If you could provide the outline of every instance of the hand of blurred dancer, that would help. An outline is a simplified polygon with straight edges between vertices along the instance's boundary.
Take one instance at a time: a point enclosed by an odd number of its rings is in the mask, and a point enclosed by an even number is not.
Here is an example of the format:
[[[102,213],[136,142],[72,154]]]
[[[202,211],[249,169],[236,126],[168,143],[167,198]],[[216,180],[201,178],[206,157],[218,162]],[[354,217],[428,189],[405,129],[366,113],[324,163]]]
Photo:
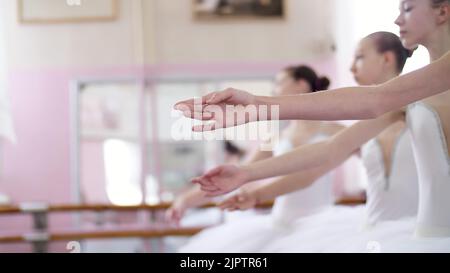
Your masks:
[[[248,181],[248,177],[247,173],[244,168],[238,167],[234,165],[223,165],[213,169],[202,176],[192,179],[192,182],[200,185],[202,191],[206,192],[206,197],[214,197],[226,194],[244,185]]]
[[[223,91],[211,93],[199,99],[191,99],[179,102],[175,104],[174,109],[181,111],[185,117],[203,121],[205,121],[205,124],[193,126],[193,131],[199,132],[216,130],[217,129],[231,127],[255,121],[258,121],[258,110],[255,105],[256,97],[248,92],[230,88]]]
[[[178,226],[180,225],[180,222],[184,215],[188,207],[186,203],[185,202],[184,198],[177,198],[179,199],[175,200],[171,207],[166,211],[165,215],[166,221],[167,221]]]
[[[258,204],[258,200],[256,192],[243,189],[241,189],[237,194],[230,197],[226,199],[217,205],[223,210],[227,210],[231,211],[240,210],[248,210],[254,208]]]
[[[189,209],[199,207],[204,205],[212,201],[210,198],[205,197],[205,193],[201,191],[199,187],[193,187],[188,190],[184,192],[175,199],[171,206],[166,212],[165,217],[168,222],[173,223],[179,226],[181,220],[184,216],[186,211]]]

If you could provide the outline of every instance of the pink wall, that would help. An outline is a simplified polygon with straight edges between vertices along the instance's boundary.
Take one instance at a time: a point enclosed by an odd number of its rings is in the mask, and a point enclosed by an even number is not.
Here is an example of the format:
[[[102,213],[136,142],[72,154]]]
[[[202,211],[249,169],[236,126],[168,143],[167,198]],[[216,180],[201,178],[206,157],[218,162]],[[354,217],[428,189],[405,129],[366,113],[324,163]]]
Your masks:
[[[203,65],[169,65],[154,67],[126,67],[102,69],[11,70],[9,76],[9,94],[18,141],[16,145],[4,143],[2,154],[3,159],[2,174],[0,184],[0,191],[10,196],[14,203],[34,201],[43,201],[51,203],[68,203],[72,202],[71,193],[70,170],[70,101],[69,82],[74,79],[84,77],[124,77],[144,74],[177,76],[182,75],[233,75],[240,73],[249,75],[254,74],[272,74],[288,64],[284,63],[272,63],[268,64],[225,64]],[[29,219],[25,217],[0,217],[0,232],[7,231],[22,232],[28,230],[31,226]],[[312,64],[318,71],[333,78],[335,71],[334,60],[323,60]],[[52,220],[52,228],[68,227],[71,217],[57,215]],[[16,248],[0,245],[0,251],[27,251],[22,248]]]

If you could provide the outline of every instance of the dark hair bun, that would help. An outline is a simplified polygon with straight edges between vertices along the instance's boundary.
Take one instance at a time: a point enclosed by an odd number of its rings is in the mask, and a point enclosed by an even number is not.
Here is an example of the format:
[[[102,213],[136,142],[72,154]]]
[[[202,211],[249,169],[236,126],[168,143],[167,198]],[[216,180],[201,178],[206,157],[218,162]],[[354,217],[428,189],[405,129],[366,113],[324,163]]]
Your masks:
[[[232,155],[242,156],[246,153],[244,151],[239,148],[234,144],[230,141],[225,141],[224,143],[224,147],[226,152]]]
[[[321,77],[317,79],[316,86],[316,90],[319,91],[325,90],[329,88],[330,84],[330,80],[326,77]]]
[[[299,65],[301,66],[292,66],[285,69],[285,70],[293,79],[297,81],[300,80],[305,80],[310,85],[312,90],[310,91],[313,92],[320,91],[328,89],[328,88],[330,84],[330,80],[326,77],[318,77],[317,74],[311,67],[303,65]]]
[[[412,57],[414,53],[418,48],[418,47],[413,48],[415,49],[405,49],[407,54],[406,54],[408,58]]]

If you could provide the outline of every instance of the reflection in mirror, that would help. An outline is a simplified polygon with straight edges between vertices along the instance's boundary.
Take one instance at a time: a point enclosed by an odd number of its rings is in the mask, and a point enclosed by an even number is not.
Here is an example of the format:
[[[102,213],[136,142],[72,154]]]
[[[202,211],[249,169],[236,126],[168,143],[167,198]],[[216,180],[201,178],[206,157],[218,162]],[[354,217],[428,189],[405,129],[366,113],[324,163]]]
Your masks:
[[[190,179],[201,174],[206,170],[224,162],[225,158],[224,142],[221,138],[205,142],[205,135],[195,135],[190,129],[194,121],[184,118],[172,109],[175,102],[186,98],[199,97],[212,90],[218,90],[231,85],[248,90],[256,90],[258,95],[270,95],[273,86],[270,78],[259,79],[210,79],[155,81],[120,81],[116,80],[88,81],[78,83],[77,97],[78,105],[77,113],[79,122],[77,132],[78,178],[76,182],[77,194],[83,203],[108,203],[119,205],[153,204],[172,201],[178,194],[191,186]],[[174,134],[177,125],[187,129],[187,138],[178,139]],[[252,147],[256,141],[239,140],[241,147]],[[237,129],[248,131],[255,125],[250,124]],[[222,131],[214,133],[221,136]]]
[[[139,120],[139,109],[140,87],[135,83],[101,84],[94,83],[83,85],[80,91],[80,130],[79,134],[80,160],[80,193],[84,202],[109,203],[120,205],[135,205],[141,203],[143,198],[139,181],[140,175]]]

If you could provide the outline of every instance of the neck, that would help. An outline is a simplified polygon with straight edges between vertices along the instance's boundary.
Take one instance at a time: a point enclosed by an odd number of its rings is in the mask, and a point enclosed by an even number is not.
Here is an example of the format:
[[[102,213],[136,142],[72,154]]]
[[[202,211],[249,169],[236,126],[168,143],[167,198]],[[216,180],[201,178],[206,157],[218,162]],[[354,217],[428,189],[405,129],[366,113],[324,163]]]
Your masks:
[[[430,60],[431,62],[435,61],[447,53],[450,49],[450,31],[447,27],[444,31],[441,31],[437,32],[433,35],[432,36],[427,43],[424,43],[424,45],[427,49],[430,55]]]
[[[379,78],[378,82],[374,83],[377,84],[381,84],[393,79],[394,78],[396,78],[400,74],[394,71],[390,71],[392,72],[387,72]]]

